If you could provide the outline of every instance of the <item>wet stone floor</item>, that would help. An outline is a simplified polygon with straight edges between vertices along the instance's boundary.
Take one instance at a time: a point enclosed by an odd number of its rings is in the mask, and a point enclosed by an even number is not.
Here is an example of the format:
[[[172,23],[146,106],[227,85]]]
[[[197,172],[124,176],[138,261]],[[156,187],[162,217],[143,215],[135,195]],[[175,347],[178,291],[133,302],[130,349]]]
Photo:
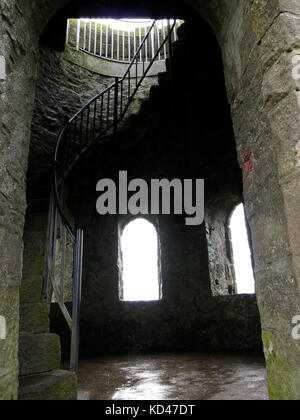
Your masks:
[[[78,399],[83,400],[267,400],[268,396],[265,364],[263,359],[259,357],[241,355],[201,354],[170,354],[136,355],[113,357],[104,357],[80,361],[79,378],[79,388]]]

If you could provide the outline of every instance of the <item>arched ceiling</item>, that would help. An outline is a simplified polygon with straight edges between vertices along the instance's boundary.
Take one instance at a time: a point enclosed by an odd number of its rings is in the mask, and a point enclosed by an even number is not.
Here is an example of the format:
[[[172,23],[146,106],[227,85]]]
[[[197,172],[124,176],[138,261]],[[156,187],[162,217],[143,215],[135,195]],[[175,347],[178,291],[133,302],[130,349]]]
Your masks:
[[[54,15],[50,20],[45,29],[42,35],[42,39],[43,43],[60,50],[64,49],[66,28],[66,20],[69,18],[77,18],[81,17],[94,18],[149,18],[153,19],[178,17],[186,20],[187,19],[197,15],[195,11],[182,0],[173,1],[171,0],[106,0],[72,0],[68,2],[61,0],[62,6]]]

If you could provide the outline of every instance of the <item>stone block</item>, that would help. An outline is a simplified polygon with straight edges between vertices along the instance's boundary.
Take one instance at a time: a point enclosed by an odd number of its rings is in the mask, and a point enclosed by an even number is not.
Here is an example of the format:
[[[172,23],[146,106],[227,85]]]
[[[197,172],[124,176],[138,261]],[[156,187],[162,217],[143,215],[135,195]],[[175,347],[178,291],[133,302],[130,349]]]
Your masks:
[[[33,376],[20,378],[19,395],[19,400],[69,400],[77,400],[77,378],[75,373],[67,371],[58,370],[50,373],[35,375]]]
[[[30,275],[32,276],[27,276],[23,277],[21,285],[20,294],[20,300],[21,304],[28,303],[39,303],[41,300],[41,294],[42,290],[43,280],[41,275]]]
[[[21,305],[20,316],[20,331],[28,333],[40,334],[49,333],[49,322],[48,305],[40,303],[34,303],[32,304],[27,304]]]
[[[0,401],[16,400],[16,390],[15,377],[14,372],[12,372],[8,369],[0,369]]]
[[[6,228],[0,227],[0,262],[1,260],[0,269],[0,283],[5,281],[8,285],[13,286],[19,286],[21,278],[22,267],[21,266],[21,258],[23,246],[22,243],[22,239],[18,235],[10,233]]]
[[[19,352],[20,374],[22,376],[47,372],[58,369],[60,366],[61,356],[60,341],[59,336],[52,334],[20,334]]]
[[[43,254],[42,250],[40,251],[33,250],[29,250],[25,249],[24,251],[23,270],[23,275],[26,276],[41,275],[43,271],[43,267],[44,263]]]

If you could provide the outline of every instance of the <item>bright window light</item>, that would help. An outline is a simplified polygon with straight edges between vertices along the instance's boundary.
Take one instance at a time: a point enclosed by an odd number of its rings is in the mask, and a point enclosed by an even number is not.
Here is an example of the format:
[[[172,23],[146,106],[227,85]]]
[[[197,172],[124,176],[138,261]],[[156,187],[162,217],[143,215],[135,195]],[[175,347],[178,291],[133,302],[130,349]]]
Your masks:
[[[152,24],[153,20],[145,18],[139,19],[130,19],[126,18],[120,19],[95,19],[80,18],[82,21],[86,21],[87,23],[92,22],[105,25],[115,30],[125,31],[125,32],[129,31],[133,31],[139,28],[149,28]],[[167,20],[165,19],[163,20],[158,20],[157,23],[160,28],[162,24],[167,27]],[[174,20],[170,19],[171,26],[174,22]]]
[[[153,224],[143,218],[139,218],[127,224],[122,233],[121,240],[121,245],[123,269],[122,273],[123,287],[123,296],[122,300],[127,301],[151,301],[160,299],[159,271],[158,266],[158,239],[157,232]]]
[[[238,294],[250,294],[255,293],[255,283],[251,260],[251,255],[248,238],[243,204],[239,204],[235,209],[231,217],[230,224],[232,246],[237,289]]]
[[[108,26],[111,28],[116,30],[133,31],[138,28],[143,28],[151,26],[153,20],[144,18],[146,19],[93,19],[92,18],[92,22],[95,22],[99,24],[103,24]],[[85,21],[90,22],[91,20],[91,19],[90,19],[80,18]]]

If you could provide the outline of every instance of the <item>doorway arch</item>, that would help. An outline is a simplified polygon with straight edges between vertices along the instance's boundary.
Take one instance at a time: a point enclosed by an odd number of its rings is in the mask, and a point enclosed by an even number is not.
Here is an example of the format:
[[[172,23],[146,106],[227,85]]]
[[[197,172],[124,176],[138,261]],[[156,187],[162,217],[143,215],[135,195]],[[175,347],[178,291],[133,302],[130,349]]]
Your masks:
[[[288,361],[289,369],[284,368],[272,359],[270,363],[270,378],[276,385],[272,397],[289,397],[298,395],[299,382],[287,392],[281,388],[281,377],[293,379],[290,372],[298,365],[299,343],[291,342],[292,352],[286,356],[284,341],[289,340],[289,318],[299,310],[299,286],[298,229],[295,225],[299,208],[298,200],[299,178],[296,172],[296,146],[293,136],[297,131],[297,116],[299,112],[292,89],[287,91],[291,111],[287,111],[288,107],[275,107],[284,97],[276,98],[276,92],[262,91],[264,86],[274,86],[269,70],[273,68],[273,80],[280,81],[279,73],[274,72],[281,56],[284,68],[289,75],[289,51],[280,51],[281,42],[272,52],[268,49],[269,35],[277,24],[276,35],[279,41],[288,38],[286,30],[293,40],[296,31],[291,11],[296,17],[299,11],[293,1],[286,2],[285,13],[278,13],[278,7],[272,9],[266,22],[264,18],[264,5],[254,4],[252,10],[247,2],[240,2],[235,8],[229,9],[228,2],[222,2],[222,9],[216,9],[216,2],[200,3],[190,0],[190,4],[211,23],[222,47],[228,96],[231,104],[240,164],[244,173],[244,180],[246,209],[252,229],[256,265],[263,268],[258,273],[258,295],[261,312],[265,314],[264,325],[264,341],[267,349],[276,347],[278,354]],[[56,0],[55,2],[44,2],[36,9],[29,3],[24,6],[24,19],[15,19],[19,12],[13,7],[8,12],[3,27],[18,41],[20,32],[27,35],[19,42],[20,49],[13,47],[7,36],[3,37],[3,54],[8,60],[9,77],[5,83],[6,96],[3,102],[5,119],[10,114],[15,103],[14,113],[19,116],[14,128],[3,130],[4,143],[9,145],[13,138],[16,146],[13,153],[5,147],[3,154],[3,163],[11,174],[21,171],[21,205],[16,198],[16,192],[7,191],[13,207],[18,210],[17,221],[6,220],[14,233],[10,238],[12,246],[18,249],[17,255],[8,254],[6,265],[11,283],[18,288],[20,280],[20,271],[16,273],[16,266],[20,268],[22,259],[21,243],[25,204],[25,188],[24,175],[26,170],[31,113],[33,102],[35,64],[38,38],[43,28],[56,11],[69,2]],[[272,297],[266,294],[265,284],[271,285],[271,279],[275,279],[276,289]],[[280,297],[283,290],[286,294],[288,304],[282,306]],[[279,130],[277,123],[279,119],[291,122]],[[6,185],[10,185],[11,175],[5,173],[3,178]],[[262,205],[256,202],[254,190],[258,190]],[[289,152],[292,160],[291,166],[285,164]],[[13,324],[18,325],[17,315],[11,315]],[[266,259],[272,263],[268,270],[264,267]],[[16,290],[8,292],[16,302]],[[284,266],[275,265],[280,259],[285,261]],[[268,183],[264,185],[261,181],[263,173]],[[15,169],[14,162],[21,162],[20,168]],[[17,344],[12,353],[16,359]],[[271,254],[276,247],[280,254]],[[8,21],[15,22],[10,29]],[[233,27],[241,28],[237,34]],[[289,40],[292,52],[295,47]],[[26,109],[17,103],[28,105]],[[264,157],[260,153],[261,149],[265,152]],[[286,138],[292,140],[287,144]],[[277,143],[282,147],[280,152]],[[11,235],[6,228],[5,233]],[[282,333],[286,340],[281,339]],[[248,30],[250,35],[245,37]],[[274,328],[270,327],[269,320]]]

